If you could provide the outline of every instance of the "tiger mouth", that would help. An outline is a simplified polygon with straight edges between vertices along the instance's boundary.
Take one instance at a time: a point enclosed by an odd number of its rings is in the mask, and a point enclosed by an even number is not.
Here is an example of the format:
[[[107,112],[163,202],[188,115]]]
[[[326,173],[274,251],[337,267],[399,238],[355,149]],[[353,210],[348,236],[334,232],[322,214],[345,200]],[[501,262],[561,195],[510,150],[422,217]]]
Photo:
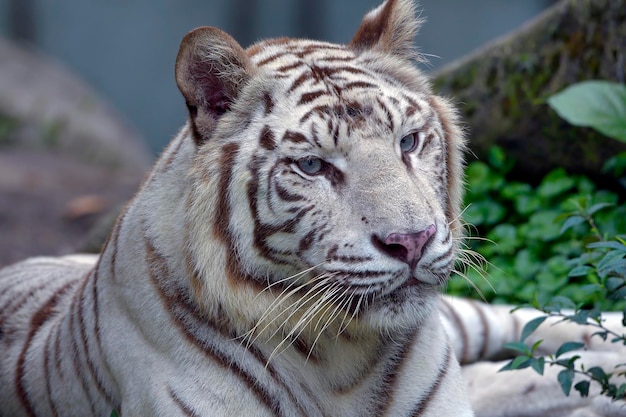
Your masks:
[[[387,282],[365,291],[360,291],[364,285],[353,285],[348,282],[341,283],[347,290],[351,290],[352,295],[356,298],[363,298],[362,302],[366,302],[366,305],[377,302],[379,300],[385,300],[390,298],[395,299],[406,299],[414,297],[419,297],[434,291],[439,291],[442,285],[431,283],[412,275],[407,278],[399,285],[395,285],[393,277]]]

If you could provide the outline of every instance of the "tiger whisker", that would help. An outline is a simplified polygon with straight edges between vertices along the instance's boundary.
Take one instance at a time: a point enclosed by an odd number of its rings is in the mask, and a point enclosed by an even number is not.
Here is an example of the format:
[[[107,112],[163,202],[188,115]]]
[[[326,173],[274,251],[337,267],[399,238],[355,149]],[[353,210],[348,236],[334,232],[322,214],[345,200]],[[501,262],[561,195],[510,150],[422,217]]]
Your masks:
[[[358,295],[359,298],[356,306],[355,307],[351,316],[344,328],[339,330],[338,335],[338,336],[345,331],[348,326],[356,316],[357,315],[360,308],[361,304],[366,297],[364,296],[370,291],[371,287],[370,285],[367,290],[364,292]],[[353,299],[356,294],[353,293],[351,296],[350,301]]]
[[[269,322],[257,335],[253,340],[252,336],[259,330],[259,328],[266,320],[283,302],[285,300],[289,299],[292,295],[308,285],[308,283],[299,283],[294,282],[289,285],[279,294],[276,297],[264,312],[261,317],[257,320],[255,325],[242,336],[243,340],[242,341],[248,340],[247,346],[255,342],[260,335],[264,332],[266,328],[270,326],[274,320],[278,319],[283,314],[288,310],[284,309],[277,314],[272,321]]]
[[[314,270],[325,263],[320,263],[297,273],[278,280],[273,282],[268,285],[261,291],[255,296],[254,301],[258,297],[265,292],[269,290],[273,287],[282,283],[293,280],[302,276]]]
[[[344,309],[344,318],[343,318],[341,323],[340,323],[336,337],[339,338],[339,337],[348,327],[352,321],[354,317],[354,311],[353,314],[349,316],[351,317],[348,319],[348,315],[349,313],[348,309]],[[352,302],[354,298],[355,294],[353,292],[346,300],[346,305],[349,306]]]
[[[293,282],[291,283],[282,291],[276,297],[272,302],[264,314],[258,321],[262,321],[267,315],[271,314],[277,306],[292,295],[313,282],[323,280],[327,278],[328,274],[324,273],[314,277],[308,281],[303,283]],[[263,291],[268,290],[271,286],[310,271],[316,267],[312,267],[298,274],[293,275],[287,278],[282,279],[274,283],[267,287]]]
[[[459,214],[448,222],[448,226],[450,226],[454,224],[458,224],[456,223],[460,221],[462,229],[472,225],[468,223],[462,218],[463,215],[471,205],[472,204],[469,204],[463,208]],[[452,230],[456,230],[456,227],[451,229]]]
[[[455,269],[453,269],[453,273],[457,274],[457,275],[465,280],[477,293],[481,299],[485,302],[487,302],[486,298],[484,294],[480,288],[464,273]],[[491,285],[487,280],[487,282],[491,287]]]
[[[310,322],[311,318],[315,317],[318,311],[326,306],[325,302],[327,297],[332,297],[336,291],[340,291],[337,286],[332,286],[329,288],[322,288],[323,293],[320,299],[316,299],[313,303],[298,320],[289,332],[278,344],[268,358],[268,364],[275,355],[283,351],[293,344],[296,339],[300,336]],[[282,323],[286,324],[290,317]]]
[[[335,301],[344,297],[347,290],[346,290],[344,286],[343,291],[344,292],[337,292],[335,297],[329,300],[327,300],[335,305],[335,307],[331,313],[331,316],[339,309],[341,304],[335,304]],[[317,330],[320,326],[321,323],[324,316],[321,316],[318,320],[314,327],[314,330],[318,331]],[[323,325],[321,331],[323,332],[327,325]]]
[[[284,313],[290,312],[288,316],[283,321],[269,337],[271,340],[283,327],[299,310],[301,306],[316,299],[317,296],[326,290],[324,284],[334,275],[325,274],[322,280],[321,280],[312,287],[308,289],[306,293],[297,299],[290,305],[285,308],[268,323],[259,333],[258,338],[266,329],[280,318]]]
[[[332,323],[336,322],[336,318],[343,312],[344,316],[344,321],[347,314],[347,310],[346,308],[349,304],[351,297],[345,297],[348,292],[348,288],[344,288],[342,292],[340,292],[336,298],[344,300],[340,303],[339,302],[328,317],[323,327],[321,328],[313,342],[308,355],[307,358],[309,357],[318,341],[321,336]],[[317,330],[317,323],[315,328]],[[343,324],[343,319],[341,324]],[[318,325],[320,322],[318,320]]]
[[[331,274],[322,274],[319,276],[315,277],[313,281],[317,280],[318,282],[301,297],[297,298],[293,303],[280,311],[259,331],[259,328],[266,320],[283,302],[302,289],[310,285],[311,282],[303,283],[289,290],[289,287],[282,291],[265,311],[263,315],[258,319],[256,325],[246,333],[249,340],[249,345],[253,343],[275,322],[281,318],[281,316],[290,311],[292,311],[290,315],[284,321],[288,321],[302,304],[308,301],[312,291],[314,291],[327,280],[333,277]],[[280,325],[277,330],[273,332],[270,338],[274,336],[280,328]],[[259,332],[254,339],[249,339],[253,334]]]
[[[300,318],[298,322],[295,324],[294,329],[296,329],[301,326],[304,328],[304,325],[310,324],[309,320],[313,320],[318,311],[328,305],[340,291],[340,287],[337,285],[331,285],[331,287],[327,288],[319,299],[316,300],[305,312]],[[322,319],[323,315],[319,318]]]

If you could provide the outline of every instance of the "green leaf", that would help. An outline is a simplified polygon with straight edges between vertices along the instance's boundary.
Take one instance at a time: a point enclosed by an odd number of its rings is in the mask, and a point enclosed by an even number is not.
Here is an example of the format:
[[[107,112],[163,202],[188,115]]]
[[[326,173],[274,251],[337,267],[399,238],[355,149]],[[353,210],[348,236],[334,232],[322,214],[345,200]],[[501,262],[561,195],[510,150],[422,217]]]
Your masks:
[[[589,316],[587,310],[579,310],[581,311],[577,311],[575,314],[569,315],[568,314],[567,319],[575,323],[580,324],[587,324]]]
[[[529,195],[525,194],[520,194],[514,199],[514,203],[516,211],[521,215],[526,216],[538,210],[541,206],[541,200],[537,195],[533,194]]]
[[[587,324],[590,320],[599,324],[601,316],[601,311],[594,309],[579,309],[574,314],[566,316],[566,319],[574,322],[578,324]]]
[[[528,346],[525,343],[521,342],[510,342],[512,343],[507,343],[503,346],[506,350],[507,349],[513,350],[521,353],[525,355],[529,355],[530,354],[530,350]]]
[[[609,377],[601,367],[595,367],[589,368],[586,372],[588,373],[587,374],[591,375],[594,380],[601,382],[608,382]]]
[[[117,411],[117,410],[114,409],[114,411],[113,409],[110,415],[110,417],[119,417],[119,415]]]
[[[615,206],[615,204],[611,203],[597,203],[590,207],[587,211],[587,215],[592,215],[601,210],[605,208]]]
[[[522,369],[527,368],[530,364],[530,360],[533,359],[527,356],[518,356],[512,360],[505,365],[500,369],[499,368],[498,372],[508,371],[518,369]]]
[[[570,358],[556,360],[555,363],[568,369],[572,370],[574,369],[574,365],[577,360],[581,358],[580,357],[579,355],[575,355]]]
[[[560,234],[562,234],[567,230],[577,225],[585,222],[586,220],[584,217],[577,215],[567,218],[567,219],[563,224],[563,225],[560,230]]]
[[[526,368],[530,366],[531,358],[527,356],[518,356],[512,361],[511,366],[512,369],[522,369]]]
[[[618,251],[611,251],[606,254],[597,264],[597,272],[600,277],[606,277],[610,273],[617,270],[622,264],[626,263],[626,260],[622,260],[625,254]]]
[[[535,342],[531,348],[531,355],[528,356],[530,356],[534,355],[535,352],[539,346],[543,343],[543,339],[541,339],[536,342]]]
[[[551,299],[549,304],[543,307],[548,312],[555,312],[559,313],[561,310],[566,309],[574,310],[576,308],[576,304],[570,299],[566,297],[562,296],[556,296]]]
[[[593,268],[589,266],[583,265],[581,265],[571,270],[568,274],[569,277],[571,277],[586,276],[589,272],[593,271]]]
[[[561,345],[557,350],[555,354],[555,357],[559,358],[558,357],[565,353],[583,348],[585,346],[584,343],[576,342],[566,342]]]
[[[557,168],[545,176],[537,189],[538,195],[546,199],[548,199],[559,195],[575,186],[575,182],[573,178],[569,177],[563,168]]]
[[[490,224],[494,224],[500,221],[506,213],[506,209],[499,203],[489,200],[484,200],[480,201],[477,201],[468,206],[464,213],[464,219],[469,223],[475,225]]]
[[[613,277],[609,277],[606,282],[606,287],[608,291],[613,292],[617,291],[619,288],[626,284],[625,280],[622,278]]]
[[[513,225],[507,224],[498,224],[486,235],[487,239],[497,243],[494,245],[492,253],[503,254],[513,254],[520,244],[517,238],[517,230]],[[483,255],[487,256],[487,254],[483,252]]]
[[[575,389],[579,392],[582,397],[587,397],[589,392],[590,382],[588,381],[581,381],[574,385]]]
[[[511,200],[515,199],[521,195],[527,195],[533,193],[533,187],[526,183],[511,181],[504,185],[500,191],[500,195],[505,198]]]
[[[613,249],[622,253],[626,254],[626,245],[616,241],[609,241],[605,242],[597,242],[589,243],[586,248],[602,248]]]
[[[547,242],[556,239],[560,237],[560,226],[555,220],[558,215],[558,211],[554,210],[544,210],[533,213],[530,217],[528,224],[529,226],[529,230],[526,237],[534,241]]]
[[[561,117],[573,125],[591,127],[605,135],[621,141],[626,142],[626,86],[620,84],[604,81],[586,81],[571,86],[549,98],[547,102]]]
[[[528,322],[524,327],[521,333],[520,341],[522,341],[522,342],[531,334],[545,321],[548,316],[540,316]]]
[[[607,340],[608,332],[606,331],[597,331],[590,335],[591,338],[595,336],[597,336],[603,339],[603,341],[605,341]]]
[[[626,171],[626,152],[622,152],[617,155],[613,157],[606,161],[606,162],[602,168],[602,173],[612,173],[613,176],[618,177],[622,176]]]
[[[514,258],[513,263],[514,273],[519,277],[525,280],[533,280],[537,272],[541,267],[541,262],[537,259],[537,255],[529,250],[525,248],[518,251]]]
[[[571,389],[574,377],[574,371],[571,369],[565,369],[558,374],[557,379],[562,389],[566,396],[569,396]]]
[[[490,165],[501,172],[505,173],[509,171],[513,167],[513,163],[511,160],[507,160],[506,155],[504,151],[501,147],[497,146],[492,146],[488,149],[487,158]]]
[[[532,358],[534,359],[530,360],[530,365],[534,371],[535,370],[539,375],[543,375],[545,366],[545,359],[543,356],[538,358]]]

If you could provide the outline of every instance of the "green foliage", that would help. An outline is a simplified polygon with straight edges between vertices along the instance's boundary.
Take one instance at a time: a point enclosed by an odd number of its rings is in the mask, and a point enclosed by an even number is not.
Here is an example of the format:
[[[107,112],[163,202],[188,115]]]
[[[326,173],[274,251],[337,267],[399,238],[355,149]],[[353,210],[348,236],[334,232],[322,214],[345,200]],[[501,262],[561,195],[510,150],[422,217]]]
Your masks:
[[[600,276],[576,259],[588,251],[583,260],[596,256],[585,245],[603,237],[614,236],[621,231],[626,231],[626,207],[616,192],[598,189],[592,181],[583,176],[570,176],[562,169],[553,170],[536,186],[507,178],[513,166],[498,147],[489,152],[488,163],[472,162],[467,169],[468,190],[464,218],[472,227],[472,236],[486,236],[486,239],[469,236],[469,248],[485,257],[491,264],[487,271],[488,278],[482,278],[483,271],[469,269],[466,274],[476,287],[468,285],[466,279],[456,278],[449,283],[449,293],[474,297],[477,290],[486,301],[513,304],[524,304],[537,299],[543,303],[557,296],[567,297],[575,304],[604,310],[617,308],[612,300],[607,300],[601,284],[607,278],[602,269]],[[593,216],[602,227],[601,233],[595,224],[587,221],[587,216]]]
[[[583,308],[565,297],[556,297],[547,303],[541,304],[535,301],[530,304],[547,314],[527,323],[523,329],[519,342],[508,344],[507,347],[521,353],[500,370],[508,370],[520,369],[531,366],[541,375],[546,364],[565,368],[558,375],[557,379],[566,396],[570,394],[575,375],[579,374],[586,378],[573,386],[583,396],[587,396],[591,382],[597,382],[601,387],[601,393],[615,400],[626,399],[626,382],[618,386],[612,379],[613,376],[626,374],[619,365],[610,373],[596,366],[586,370],[583,363],[576,369],[580,356],[562,358],[564,354],[584,348],[584,344],[577,342],[565,342],[559,347],[554,355],[546,358],[533,355],[542,341],[536,342],[531,348],[523,342],[547,317],[551,316],[582,325],[595,327],[597,331],[591,337],[601,337],[605,342],[626,344],[626,334],[619,334],[604,327],[600,310],[596,308]],[[605,240],[597,225],[593,215],[607,207],[606,204],[583,205],[579,200],[576,212],[566,213],[561,231],[564,232],[584,222],[588,223],[589,227],[596,236],[597,241],[585,244],[586,251],[579,256],[571,259],[569,276],[594,276],[597,283],[588,285],[590,290],[601,294],[614,306],[619,306],[623,311],[622,323],[626,327],[626,311],[624,307],[626,299],[626,235],[617,235]],[[574,312],[564,312],[564,308],[572,309]]]
[[[559,93],[549,98],[547,102],[562,118],[574,125],[591,127],[605,135],[626,143],[626,85],[596,80],[582,82],[571,86]]]
[[[575,352],[585,347],[582,343],[569,341],[562,344],[553,355],[542,357],[535,354],[542,341],[527,346],[526,339],[550,316],[596,329],[593,335],[608,343],[626,343],[626,336],[604,327],[601,310],[623,310],[622,324],[626,326],[626,205],[615,192],[600,190],[586,177],[570,176],[560,168],[548,174],[536,188],[522,182],[509,181],[506,177],[512,165],[497,148],[488,157],[489,164],[474,162],[467,170],[470,191],[467,202],[470,206],[465,214],[466,220],[493,242],[473,240],[470,249],[476,250],[491,262],[490,283],[474,276],[480,271],[469,271],[468,275],[486,299],[517,304],[530,304],[546,314],[527,323],[522,330],[520,340],[505,346],[518,354],[500,370],[531,368],[542,375],[546,365],[562,367],[556,378],[566,396],[572,389],[587,397],[592,382],[600,385],[602,394],[615,400],[626,399],[626,383],[617,385],[611,377],[626,374],[624,363],[609,371],[595,366],[587,369]],[[572,124],[591,127],[615,139],[626,142],[626,86],[617,84],[595,81],[578,84],[549,99],[548,103],[564,118]],[[603,171],[614,174],[626,187],[626,155],[622,154],[608,160]],[[450,288],[458,293],[467,292],[467,285],[456,279]],[[583,379],[574,384],[577,374]]]

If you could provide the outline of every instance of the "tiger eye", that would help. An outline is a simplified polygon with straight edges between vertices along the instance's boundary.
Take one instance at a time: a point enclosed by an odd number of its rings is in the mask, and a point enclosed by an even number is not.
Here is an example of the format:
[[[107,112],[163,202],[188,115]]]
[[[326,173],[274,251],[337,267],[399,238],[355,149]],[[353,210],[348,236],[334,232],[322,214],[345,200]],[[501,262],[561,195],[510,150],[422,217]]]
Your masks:
[[[416,133],[412,133],[405,136],[400,140],[400,150],[404,153],[410,152],[414,150],[416,148],[417,142]]]
[[[304,173],[310,175],[315,175],[321,172],[323,167],[323,162],[320,158],[312,157],[307,157],[297,161],[297,165],[300,170]]]

